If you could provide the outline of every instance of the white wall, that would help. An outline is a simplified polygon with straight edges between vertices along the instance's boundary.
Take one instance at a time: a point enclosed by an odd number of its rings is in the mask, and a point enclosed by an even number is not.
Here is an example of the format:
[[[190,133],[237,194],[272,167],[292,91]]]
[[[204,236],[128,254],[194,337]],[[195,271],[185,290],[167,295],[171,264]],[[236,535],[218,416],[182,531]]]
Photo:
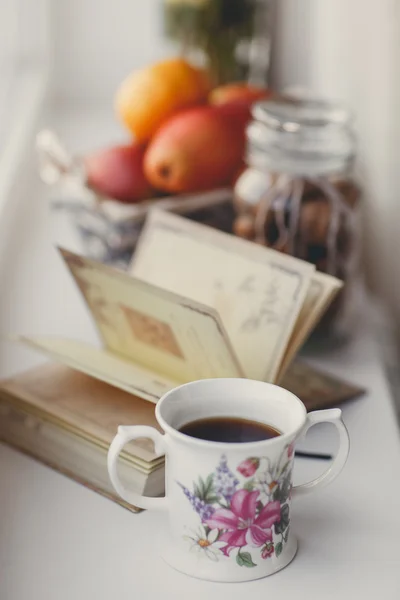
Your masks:
[[[119,83],[132,69],[165,56],[172,49],[163,41],[162,28],[162,0],[55,0],[51,4],[55,29],[54,38],[54,91],[57,98],[64,100],[90,100],[94,102],[110,102]]]

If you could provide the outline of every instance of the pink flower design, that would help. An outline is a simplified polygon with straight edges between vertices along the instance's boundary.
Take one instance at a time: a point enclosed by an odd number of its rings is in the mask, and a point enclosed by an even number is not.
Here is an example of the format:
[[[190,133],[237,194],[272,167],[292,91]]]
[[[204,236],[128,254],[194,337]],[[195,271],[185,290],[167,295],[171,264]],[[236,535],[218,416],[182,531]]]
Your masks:
[[[274,551],[274,545],[272,542],[268,542],[264,547],[262,550],[261,554],[261,558],[266,559],[273,555]]]
[[[257,458],[248,458],[240,463],[237,469],[244,477],[251,477],[255,473],[259,466],[260,462],[261,461]]]
[[[289,460],[293,455],[294,451],[294,447],[295,445],[293,441],[288,447],[287,453]]]
[[[256,513],[259,491],[250,491],[242,489],[234,493],[231,500],[230,509],[217,509],[210,518],[206,520],[206,525],[212,529],[216,528],[224,532],[218,538],[220,542],[225,542],[226,546],[222,550],[227,556],[233,548],[244,546],[248,544],[254,547],[259,547],[272,541],[272,525],[280,520],[281,514],[281,507],[279,501],[270,502],[263,507],[256,517]]]

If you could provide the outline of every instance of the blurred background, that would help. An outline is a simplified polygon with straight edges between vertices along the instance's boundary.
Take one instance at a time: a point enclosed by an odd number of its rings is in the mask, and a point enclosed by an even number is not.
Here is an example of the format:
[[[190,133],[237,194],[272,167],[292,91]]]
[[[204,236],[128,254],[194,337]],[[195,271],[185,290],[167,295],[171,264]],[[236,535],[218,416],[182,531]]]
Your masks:
[[[42,127],[54,130],[73,154],[80,154],[127,139],[127,133],[116,117],[113,108],[116,91],[130,72],[176,54],[179,43],[165,33],[165,4],[176,8],[180,3],[194,10],[207,4],[207,0],[169,0],[129,0],[56,0],[1,0],[0,12],[0,232],[10,226],[16,202],[16,187],[23,185],[16,174],[31,174],[34,182],[38,179],[34,145],[35,136]],[[360,204],[363,242],[363,262],[368,284],[384,302],[398,330],[400,325],[400,282],[398,260],[399,181],[398,150],[400,135],[398,112],[400,85],[400,4],[394,0],[281,0],[267,3],[267,27],[257,31],[257,18],[252,24],[257,44],[245,43],[238,54],[242,67],[253,54],[260,59],[245,75],[259,81],[265,76],[265,85],[279,93],[290,88],[312,96],[345,102],[354,115],[354,130],[357,141],[354,174],[363,191],[363,200]]]

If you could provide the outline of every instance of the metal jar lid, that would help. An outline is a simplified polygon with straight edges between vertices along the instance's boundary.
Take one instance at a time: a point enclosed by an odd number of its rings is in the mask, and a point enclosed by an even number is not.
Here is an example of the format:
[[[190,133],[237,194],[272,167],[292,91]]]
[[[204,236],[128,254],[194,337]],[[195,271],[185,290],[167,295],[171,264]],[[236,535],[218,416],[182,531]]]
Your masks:
[[[352,116],[345,106],[340,104],[321,100],[298,99],[289,96],[256,103],[252,110],[253,121],[247,126],[248,149],[248,162],[257,167],[264,167],[274,171],[286,172],[295,174],[316,175],[346,170],[352,162],[355,154],[355,139],[352,127]]]

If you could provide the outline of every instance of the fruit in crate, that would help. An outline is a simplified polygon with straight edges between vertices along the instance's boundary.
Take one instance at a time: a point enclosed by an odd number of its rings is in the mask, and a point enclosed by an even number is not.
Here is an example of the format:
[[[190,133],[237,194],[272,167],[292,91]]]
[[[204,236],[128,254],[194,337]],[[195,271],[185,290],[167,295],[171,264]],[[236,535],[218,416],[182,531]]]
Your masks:
[[[231,103],[223,104],[213,107],[216,112],[229,121],[231,127],[241,139],[244,153],[246,141],[246,128],[251,119],[251,105],[246,102],[233,102]]]
[[[260,88],[243,84],[228,84],[214,89],[209,96],[209,102],[224,115],[231,119],[232,125],[238,129],[245,138],[245,130],[252,117],[251,112],[253,104],[261,99],[269,97],[271,93],[268,89]]]
[[[148,67],[135,71],[124,80],[117,92],[115,101],[116,111],[120,119],[133,135],[137,141],[144,142],[150,139],[161,125],[172,115],[180,110],[206,102],[209,86],[205,72],[192,66],[186,61],[180,58],[175,58],[160,62]]]
[[[144,175],[143,164],[145,146],[134,143],[132,144],[115,146],[100,150],[85,157],[84,162],[88,186],[102,195],[127,203],[135,203],[154,196],[154,190]]]
[[[240,82],[238,83],[233,83],[227,84],[214,88],[210,93],[208,97],[208,102],[213,105],[219,105],[234,102],[242,102],[251,104],[259,100],[268,98],[271,94],[271,91],[265,88],[251,85],[244,82]]]
[[[144,172],[153,186],[164,191],[174,193],[186,193],[206,190],[229,184],[241,165],[244,151],[244,138],[238,128],[232,126],[231,119],[222,114],[216,107],[205,106],[194,108],[178,114],[167,121],[160,129],[149,144],[144,161]]]

